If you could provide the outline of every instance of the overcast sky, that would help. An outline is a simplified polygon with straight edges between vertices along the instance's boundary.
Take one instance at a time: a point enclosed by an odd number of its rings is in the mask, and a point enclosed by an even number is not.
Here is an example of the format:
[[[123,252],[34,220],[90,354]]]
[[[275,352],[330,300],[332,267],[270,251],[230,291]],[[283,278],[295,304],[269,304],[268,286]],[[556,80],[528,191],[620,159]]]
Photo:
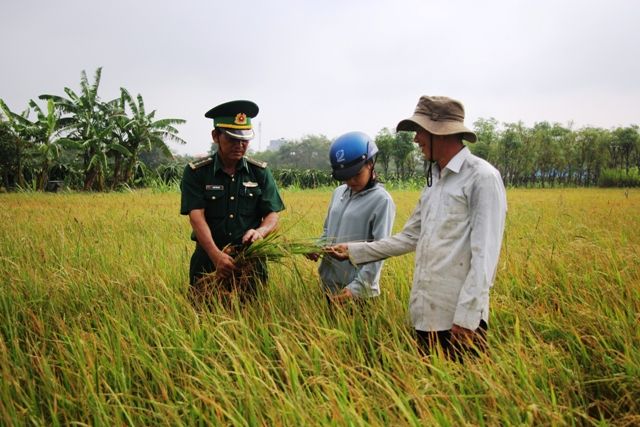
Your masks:
[[[212,123],[203,116],[210,107],[234,99],[252,99],[261,109],[254,122],[258,134],[251,147],[263,150],[273,138],[299,139],[306,134],[322,134],[332,138],[351,130],[362,130],[374,136],[383,127],[394,128],[398,121],[411,115],[420,95],[448,95],[464,102],[469,127],[475,119],[494,117],[501,122],[523,121],[529,126],[538,121],[573,122],[575,128],[591,125],[606,128],[640,123],[640,2],[615,0],[460,0],[442,1],[420,0],[318,0],[220,1],[112,0],[101,2],[86,0],[2,0],[0,19],[1,61],[0,95],[13,111],[22,111],[30,99],[44,93],[64,95],[64,86],[78,90],[81,70],[86,70],[91,81],[96,68],[103,67],[99,96],[105,101],[118,96],[120,86],[143,96],[148,110],[157,109],[156,118],[184,118],[188,123],[179,127],[187,146],[170,145],[178,153],[199,154],[208,151]]]

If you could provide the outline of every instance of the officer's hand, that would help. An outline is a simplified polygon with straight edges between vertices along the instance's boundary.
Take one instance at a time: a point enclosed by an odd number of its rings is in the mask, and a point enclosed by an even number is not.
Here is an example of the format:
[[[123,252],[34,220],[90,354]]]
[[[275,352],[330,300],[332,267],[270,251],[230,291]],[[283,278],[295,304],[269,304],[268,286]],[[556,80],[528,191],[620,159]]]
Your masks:
[[[311,252],[313,253],[307,253],[304,255],[306,258],[315,262],[317,262],[320,257],[320,254],[316,252]]]
[[[349,259],[349,252],[347,244],[340,244],[324,248],[325,253],[336,259],[341,260],[345,260]]]
[[[232,257],[224,252],[220,252],[213,262],[216,268],[216,274],[222,279],[226,279],[231,276],[231,275],[235,269],[235,265]]]
[[[242,243],[245,244],[249,244],[261,239],[265,237],[258,230],[254,229],[249,229],[244,235],[242,239]]]
[[[353,293],[350,289],[346,287],[342,289],[340,293],[334,295],[330,295],[329,297],[332,303],[340,303],[351,299],[355,297]]]

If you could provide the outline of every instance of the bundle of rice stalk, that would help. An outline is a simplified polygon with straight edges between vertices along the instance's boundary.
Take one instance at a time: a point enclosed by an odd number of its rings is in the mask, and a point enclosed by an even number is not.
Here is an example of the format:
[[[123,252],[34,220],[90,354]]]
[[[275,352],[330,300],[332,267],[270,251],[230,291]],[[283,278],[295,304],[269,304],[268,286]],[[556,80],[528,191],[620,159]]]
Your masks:
[[[238,296],[242,298],[255,296],[258,286],[266,280],[266,263],[273,262],[283,264],[294,255],[320,254],[324,251],[317,241],[305,240],[290,240],[280,234],[272,233],[272,234],[249,245],[227,245],[222,251],[233,257],[236,269],[230,277],[222,279],[214,272],[204,275],[196,282],[195,286],[197,293],[206,298],[214,297],[223,298]]]
[[[256,259],[261,259],[270,262],[276,262],[280,263],[294,255],[304,255],[322,253],[324,248],[315,240],[311,241],[306,239],[291,240],[278,233],[273,233],[266,237],[240,249],[234,259],[234,262],[239,266],[246,262],[250,262]]]

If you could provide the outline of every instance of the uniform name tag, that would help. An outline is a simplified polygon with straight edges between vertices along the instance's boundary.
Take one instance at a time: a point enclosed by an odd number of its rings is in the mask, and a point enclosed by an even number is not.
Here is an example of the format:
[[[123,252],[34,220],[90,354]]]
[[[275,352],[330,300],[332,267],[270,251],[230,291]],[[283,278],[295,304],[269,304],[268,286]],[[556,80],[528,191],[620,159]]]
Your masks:
[[[258,187],[258,183],[249,181],[245,182],[243,182],[243,186],[247,187],[248,188],[254,188]]]
[[[224,188],[224,186],[222,185],[206,185],[205,188],[205,190],[223,190]]]

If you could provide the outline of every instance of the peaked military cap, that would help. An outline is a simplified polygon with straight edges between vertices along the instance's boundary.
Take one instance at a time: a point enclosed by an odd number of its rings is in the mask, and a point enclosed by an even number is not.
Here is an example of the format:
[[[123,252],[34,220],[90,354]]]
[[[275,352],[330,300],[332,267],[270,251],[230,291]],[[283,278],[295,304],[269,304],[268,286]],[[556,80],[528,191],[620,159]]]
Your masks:
[[[244,140],[251,140],[254,136],[254,132],[252,128],[251,119],[257,116],[259,108],[254,102],[246,100],[235,100],[218,105],[205,113],[205,117],[213,119],[215,128],[220,128],[231,137]]]

